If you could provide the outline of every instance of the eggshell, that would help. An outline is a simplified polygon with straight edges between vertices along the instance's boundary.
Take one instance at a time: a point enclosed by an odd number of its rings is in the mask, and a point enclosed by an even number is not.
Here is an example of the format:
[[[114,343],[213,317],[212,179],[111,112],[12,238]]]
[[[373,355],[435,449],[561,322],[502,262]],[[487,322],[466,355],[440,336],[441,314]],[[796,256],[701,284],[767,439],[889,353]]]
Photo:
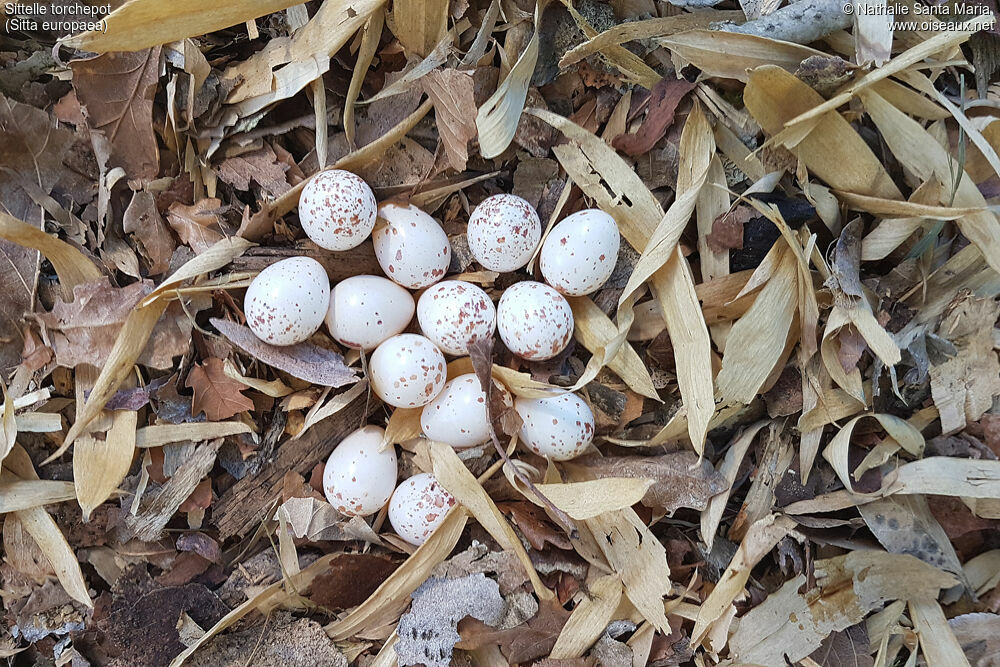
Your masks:
[[[370,187],[358,175],[342,170],[330,170],[320,172],[307,182],[300,196],[298,210],[300,223],[307,236],[319,246],[332,251],[346,251],[359,245],[371,234],[376,218],[376,200]]]
[[[470,250],[477,261],[485,268],[492,271],[507,272],[519,269],[528,263],[541,238],[541,222],[535,209],[523,198],[510,194],[498,194],[487,198],[477,206],[470,218],[467,230],[467,238]]]
[[[389,203],[379,207],[378,218],[386,223],[372,234],[376,259],[387,276],[398,284],[411,289],[426,287],[440,280],[445,274],[451,260],[451,249],[447,235],[435,219],[415,206]]]
[[[568,393],[557,396],[545,398],[516,398],[515,409],[524,422],[519,433],[519,440],[535,453],[557,461],[564,461],[578,456],[589,446],[593,439],[595,427],[594,415],[588,405],[575,394]]]
[[[329,502],[341,513],[350,516],[367,516],[380,510],[389,500],[395,487],[398,471],[396,453],[392,445],[380,452],[385,432],[382,428],[369,425],[355,431],[342,440],[328,458],[324,471],[323,484],[325,494]]]
[[[458,355],[468,354],[468,346],[471,342],[491,337],[496,327],[496,309],[486,292],[474,284],[462,281],[444,281],[427,289],[420,297],[417,304],[417,316],[422,332],[447,354]]]
[[[330,288],[328,276],[320,263],[313,259],[305,257],[292,257],[268,266],[255,277],[248,288],[244,302],[244,309],[248,325],[257,337],[268,343],[279,346],[292,345],[306,340],[320,328],[327,310],[330,296]]]
[[[617,262],[620,240],[617,224],[611,216],[598,209],[586,209],[570,215],[553,227],[543,244],[540,253],[540,268],[546,282],[565,295],[576,296],[590,294],[603,285],[611,275]]]
[[[360,275],[344,279],[332,289],[325,321],[332,337],[345,346],[355,349],[372,349],[388,338],[400,333],[407,327],[413,316],[415,307],[412,295],[398,284],[380,276]]]
[[[440,393],[422,409],[420,420],[422,431],[429,438],[452,446],[457,449],[471,447],[482,444],[490,440],[487,411],[486,396],[481,387],[478,377],[473,373],[458,376],[448,382]]]
[[[566,348],[574,331],[574,321],[571,307],[564,297],[551,287],[538,282],[527,281],[514,284],[505,291],[498,304],[497,311],[498,330],[505,345],[514,353],[523,358],[531,360],[545,360],[556,356]]]
[[[415,334],[401,334],[389,338],[377,347],[369,362],[369,375],[373,390],[383,401],[395,407],[411,408],[426,405],[443,390],[446,382],[446,363],[443,353],[426,337]]]
[[[419,473],[402,482],[392,495],[388,512],[390,523],[397,534],[407,542],[416,546],[423,544],[444,520],[448,512],[456,503],[455,498],[438,483],[434,476],[428,473]]]

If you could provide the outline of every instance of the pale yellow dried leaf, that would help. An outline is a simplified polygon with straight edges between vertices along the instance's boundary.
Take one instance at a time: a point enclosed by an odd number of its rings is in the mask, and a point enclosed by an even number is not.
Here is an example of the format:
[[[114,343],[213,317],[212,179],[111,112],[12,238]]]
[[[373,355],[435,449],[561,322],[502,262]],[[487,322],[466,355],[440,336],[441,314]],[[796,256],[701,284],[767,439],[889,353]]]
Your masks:
[[[577,341],[592,353],[596,353],[607,345],[620,333],[618,328],[588,296],[568,297],[574,316],[574,333]],[[619,348],[617,353],[607,364],[634,392],[646,397],[660,401],[646,365],[628,342],[623,342]]]
[[[324,403],[317,402],[307,413],[301,430],[294,435],[292,439],[299,439],[311,428],[319,422],[336,414],[350,404],[356,398],[368,390],[368,379],[363,379],[352,386],[346,391],[336,395]]]
[[[814,56],[827,57],[823,52],[800,45],[747,34],[709,30],[692,30],[659,40],[661,44],[672,52],[675,64],[691,64],[699,68],[705,76],[734,79],[746,82],[750,71],[762,66],[776,66],[795,72],[802,60]]]
[[[380,41],[385,18],[385,10],[376,10],[369,18],[362,30],[362,37],[360,46],[356,57],[351,79],[344,103],[343,118],[344,131],[351,149],[355,148],[354,140],[356,131],[355,118],[355,105],[357,101],[366,75],[374,57]]]
[[[420,419],[422,408],[396,408],[390,416],[383,441],[384,445],[399,444],[412,439],[420,437],[422,430]]]
[[[955,170],[954,159],[920,124],[907,116],[876,94],[868,91],[861,95],[865,107],[889,148],[899,161],[924,181],[935,178],[944,186],[941,190],[941,196],[945,203],[950,200],[954,189],[953,206],[983,208],[987,205],[984,197],[967,174],[963,174],[956,187],[952,184],[952,176]],[[962,233],[976,245],[994,271],[1000,272],[1000,224],[995,213],[985,211],[958,218],[956,222]]]
[[[920,641],[921,651],[928,667],[968,667],[970,664],[961,646],[948,623],[943,611],[934,596],[909,600],[908,604],[909,612]]]
[[[0,417],[0,465],[15,445],[18,429],[17,422],[15,416],[15,401],[9,396],[7,386],[2,377],[0,377],[0,388],[4,399],[2,419]]]
[[[451,446],[436,442],[430,442],[430,451],[434,476],[437,480],[482,526],[500,545],[506,551],[510,551],[517,556],[529,578],[536,594],[541,599],[552,599],[555,594],[542,583],[526,551],[513,529],[474,475],[469,471]]]
[[[559,64],[560,68],[566,68],[593,54],[612,46],[616,46],[632,40],[659,38],[699,29],[707,29],[713,21],[731,21],[739,23],[745,18],[742,12],[737,10],[722,10],[720,11],[686,13],[672,16],[634,21],[618,24],[598,34],[591,36],[585,41],[569,50],[560,58]]]
[[[963,570],[973,590],[979,595],[983,595],[1000,584],[1000,549],[992,549],[974,557],[963,564]]]
[[[864,141],[843,117],[836,113],[826,113],[808,136],[801,140],[792,152],[814,173],[834,189],[892,199],[902,199],[901,195],[880,161]],[[822,104],[824,100],[816,91],[787,71],[775,66],[763,66],[751,72],[744,94],[744,100],[751,114],[768,134],[775,135],[782,131],[790,119]]]
[[[706,544],[706,549],[711,550],[713,544],[735,480],[747,451],[761,429],[769,423],[767,420],[761,420],[750,425],[735,438],[729,448],[722,462],[718,467],[718,471],[727,481],[725,490],[709,499],[705,509],[701,512],[700,525],[702,539]]]
[[[957,458],[953,457],[935,456],[905,464],[886,475],[882,491],[882,495],[889,495],[893,493],[939,495],[987,499],[1000,497],[1000,461]]]
[[[223,369],[226,376],[264,394],[273,398],[281,398],[293,392],[291,388],[286,385],[279,379],[268,381],[246,376],[240,373],[231,360],[226,359],[223,365]]]
[[[796,523],[788,517],[771,514],[751,525],[736,552],[716,586],[702,604],[697,620],[691,634],[691,646],[699,646],[710,630],[712,625],[725,614],[737,597],[741,595],[753,568],[777,543],[794,529]],[[722,647],[713,647],[716,651]]]
[[[718,156],[713,155],[709,167],[705,184],[696,202],[696,216],[698,236],[698,245],[702,278],[705,281],[729,274],[729,254],[727,250],[715,251],[709,245],[706,239],[712,232],[715,220],[729,211],[730,203],[725,171]]]
[[[949,117],[949,112],[942,108],[924,95],[891,79],[884,79],[871,85],[870,89],[886,99],[895,106],[909,115],[930,120],[939,120]]]
[[[619,45],[607,44],[601,49],[601,55],[605,61],[620,72],[625,82],[638,85],[651,90],[663,77],[632,52]],[[581,13],[575,9],[569,0],[562,0],[563,4],[572,16],[581,32],[588,38],[596,37],[598,33]]]
[[[622,580],[616,573],[599,578],[588,586],[589,595],[584,595],[575,608],[560,633],[548,657],[555,660],[579,658],[595,643],[612,619],[622,597]]]
[[[925,441],[920,431],[906,421],[893,415],[877,413],[856,416],[839,430],[823,451],[823,456],[832,466],[846,489],[853,491],[848,459],[852,433],[857,423],[862,419],[868,417],[876,419],[885,430],[889,438],[913,456],[918,458],[923,452]]]
[[[607,512],[627,508],[639,502],[653,483],[652,479],[628,478],[605,478],[594,480],[564,483],[536,485],[537,490],[553,504],[572,518],[578,520],[588,519]],[[531,493],[526,489],[521,491],[531,499]]]
[[[853,210],[864,211],[883,218],[901,218],[920,217],[935,220],[954,220],[964,216],[983,213],[986,209],[981,207],[965,207],[961,208],[924,204],[912,201],[898,201],[866,196],[847,192],[835,191],[836,196]]]
[[[671,591],[670,571],[664,547],[630,507],[620,510],[608,512],[584,521],[604,555],[613,572],[620,576],[628,599],[645,619],[660,632],[669,633],[669,626],[665,615],[663,600]]]
[[[102,277],[102,273],[94,263],[76,248],[52,235],[0,211],[0,239],[37,250],[51,262],[58,276],[63,298],[68,301],[73,300],[73,286],[98,280]]]
[[[748,404],[756,397],[782,357],[783,345],[779,343],[785,341],[789,333],[797,306],[798,279],[795,258],[792,252],[786,250],[782,256],[777,269],[757,296],[752,306],[733,326],[729,339],[738,344],[728,345],[716,381],[721,400],[728,404],[739,403]]]
[[[529,84],[538,58],[541,18],[549,0],[537,0],[534,15],[534,34],[505,79],[500,84],[497,89],[478,110],[476,120],[480,145],[480,152],[484,158],[496,157],[505,151],[515,135],[526,98]]]
[[[394,34],[406,51],[422,58],[431,53],[447,32],[449,0],[394,0],[390,26]]]
[[[282,10],[297,4],[296,0],[264,0],[260,2],[248,3],[241,0],[222,0],[218,2],[206,3],[195,0],[180,0],[176,2],[164,3],[157,0],[129,0],[105,18],[104,31],[90,31],[81,33],[64,40],[65,45],[82,50],[100,53],[115,51],[136,51],[155,46],[217,31]]]
[[[137,430],[135,444],[139,448],[148,448],[157,447],[172,443],[187,441],[203,441],[245,433],[253,432],[251,428],[242,422],[231,421],[229,422],[204,422],[180,424],[160,424],[143,427]]]
[[[77,439],[73,454],[73,475],[77,498],[81,508],[84,520],[88,520],[93,510],[110,497],[127,475],[133,460],[136,448],[136,431],[138,412],[129,410],[114,411],[111,428],[107,432],[104,441],[89,435]]]
[[[9,473],[5,473],[0,488],[0,515],[76,499],[74,486],[72,482],[49,480],[23,480]]]
[[[746,177],[753,181],[758,181],[766,175],[766,171],[760,160],[740,139],[729,127],[722,123],[718,123],[714,129],[715,139],[719,150],[731,160],[736,168],[743,172]]]

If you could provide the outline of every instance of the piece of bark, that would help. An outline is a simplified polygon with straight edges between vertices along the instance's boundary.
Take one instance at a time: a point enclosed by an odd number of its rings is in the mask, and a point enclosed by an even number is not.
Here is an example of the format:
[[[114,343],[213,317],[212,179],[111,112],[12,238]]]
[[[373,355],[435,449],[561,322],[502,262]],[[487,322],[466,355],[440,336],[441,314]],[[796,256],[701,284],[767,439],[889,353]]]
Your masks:
[[[349,404],[334,417],[320,422],[314,426],[300,439],[287,441],[278,447],[273,461],[265,464],[257,475],[248,475],[228,489],[213,506],[213,519],[223,540],[234,535],[244,535],[257,527],[275,502],[280,500],[283,478],[289,470],[306,476],[317,463],[325,460],[337,444],[347,435],[361,426],[369,415],[381,404],[362,395]]]
[[[818,40],[838,30],[848,29],[853,21],[853,16],[843,11],[843,0],[801,0],[777,10],[770,14],[740,25],[728,23],[712,26],[719,30],[747,34],[801,44],[808,44]]]
[[[373,247],[369,240],[350,251],[340,252],[325,251],[310,244],[302,247],[281,248],[271,247],[255,247],[233,261],[230,266],[232,272],[258,272],[270,265],[287,258],[305,256],[317,260],[325,269],[331,281],[336,282],[355,275],[371,274],[378,275],[382,273],[375,257]]]

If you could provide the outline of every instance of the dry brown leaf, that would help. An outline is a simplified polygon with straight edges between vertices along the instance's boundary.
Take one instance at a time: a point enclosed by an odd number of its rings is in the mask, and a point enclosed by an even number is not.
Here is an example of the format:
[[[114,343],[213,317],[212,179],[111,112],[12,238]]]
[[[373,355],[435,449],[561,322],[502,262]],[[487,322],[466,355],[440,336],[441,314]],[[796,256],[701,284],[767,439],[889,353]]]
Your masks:
[[[192,414],[197,415],[203,412],[210,421],[221,421],[253,408],[253,401],[241,393],[248,386],[231,378],[225,373],[222,359],[212,357],[192,367],[185,384],[193,390],[192,407]]]
[[[212,246],[225,237],[220,224],[220,217],[218,212],[221,208],[221,201],[217,199],[205,199],[188,206],[176,202],[170,206],[167,212],[167,222],[181,240],[199,254]]]
[[[92,129],[102,132],[111,144],[112,149],[109,167],[122,167],[130,179],[152,180],[159,175],[159,152],[153,127],[152,110],[159,76],[160,47],[127,53],[107,53],[91,58],[71,61],[69,65],[73,72],[72,83],[80,104],[84,106],[88,123]]]
[[[477,130],[472,110],[475,106],[474,91],[474,81],[471,74],[451,69],[439,69],[425,76],[421,81],[425,91],[434,104],[437,128],[451,167],[460,172],[465,170],[468,157],[468,142],[476,137]]]
[[[123,229],[125,233],[132,234],[138,245],[144,250],[149,262],[149,275],[153,276],[165,273],[169,268],[170,261],[177,244],[156,207],[153,195],[147,192],[136,192],[124,214]]]
[[[696,86],[684,79],[664,79],[653,87],[647,105],[647,114],[636,132],[615,137],[612,142],[614,148],[630,156],[634,157],[646,154],[664,135],[673,122],[676,109],[683,99]]]

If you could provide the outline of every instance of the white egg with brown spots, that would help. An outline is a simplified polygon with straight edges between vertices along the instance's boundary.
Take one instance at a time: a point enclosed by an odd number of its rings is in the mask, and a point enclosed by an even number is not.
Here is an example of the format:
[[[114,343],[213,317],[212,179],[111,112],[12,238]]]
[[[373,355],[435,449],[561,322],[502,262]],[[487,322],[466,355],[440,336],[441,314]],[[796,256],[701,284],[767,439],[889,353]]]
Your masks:
[[[602,286],[610,277],[616,265],[620,243],[620,236],[616,222],[610,215],[598,209],[586,209],[570,215],[552,228],[542,245],[539,258],[539,265],[546,282],[564,295],[575,296],[590,294]]]
[[[424,406],[436,397],[445,387],[447,370],[444,356],[440,349],[424,336],[413,334],[401,334],[389,338],[377,347],[369,362],[368,372],[373,390],[384,402],[394,407],[411,408]]]
[[[515,283],[505,291],[497,305],[497,326],[502,340],[511,352],[527,360],[545,360],[555,357],[567,347],[574,330],[574,320],[571,307],[564,297],[549,285],[531,281]]]
[[[292,257],[268,266],[253,279],[247,290],[244,302],[244,310],[248,325],[255,335],[266,343],[279,346],[293,345],[304,341],[314,334],[322,324],[329,303],[330,291],[329,279],[322,265],[314,259],[303,257]]]
[[[422,288],[437,282],[444,277],[451,260],[451,248],[446,233],[435,219],[415,206],[386,203],[378,208],[378,224],[372,236],[376,258],[386,276],[395,282],[409,289]]]
[[[380,276],[360,275],[344,279],[332,289],[325,321],[331,336],[341,344],[353,349],[373,349],[389,337],[399,334],[408,326],[415,312],[415,305],[412,295],[398,284]]]
[[[496,308],[485,291],[473,284],[462,281],[444,281],[427,289],[420,297],[417,304],[417,317],[423,334],[435,343],[448,355],[467,355],[470,342],[491,338],[496,328]]]
[[[490,441],[486,396],[482,389],[479,379],[473,372],[455,377],[447,383],[441,393],[422,409],[420,420],[422,431],[427,438],[447,444],[457,449],[473,447]]]
[[[320,247],[333,251],[344,251],[357,247],[370,235],[375,224],[377,205],[373,192],[366,182],[355,174],[342,170],[329,170],[320,172],[307,182],[300,196],[298,210],[300,223],[307,236]]]
[[[469,219],[467,231],[468,245],[475,259],[485,268],[492,271],[505,272],[514,271],[526,265],[531,258],[541,238],[541,222],[535,209],[523,198],[510,194],[498,194],[487,198],[476,207]]]
[[[428,473],[419,473],[402,482],[393,494],[389,505],[388,516],[391,524],[396,533],[407,542],[415,546],[422,545],[444,520],[449,511],[456,503],[455,498],[438,483],[434,476]]]
[[[344,438],[330,455],[325,466],[323,478],[324,492],[329,502],[341,513],[348,516],[368,516],[380,510],[389,500],[394,490],[398,473],[397,459],[394,447],[390,445],[382,450],[385,431],[379,427],[369,425],[355,431]]]
[[[519,439],[524,446],[539,455],[558,461],[565,461],[580,455],[589,447],[593,440],[595,429],[594,416],[589,406],[574,393],[567,393],[557,396],[542,398],[516,398],[515,409],[523,421],[519,434]]]

